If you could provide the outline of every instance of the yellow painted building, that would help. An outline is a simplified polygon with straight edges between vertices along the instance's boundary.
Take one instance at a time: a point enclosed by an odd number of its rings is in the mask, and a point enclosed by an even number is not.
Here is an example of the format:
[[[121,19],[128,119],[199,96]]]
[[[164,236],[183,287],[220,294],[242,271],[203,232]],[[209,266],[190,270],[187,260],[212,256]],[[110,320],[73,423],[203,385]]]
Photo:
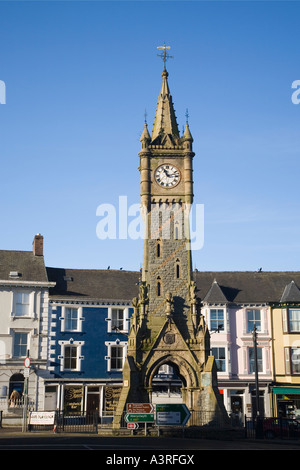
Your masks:
[[[296,417],[300,418],[300,290],[294,281],[291,281],[285,288],[279,303],[271,304],[272,347],[273,361],[273,382],[271,387],[272,407],[272,412],[273,416]]]

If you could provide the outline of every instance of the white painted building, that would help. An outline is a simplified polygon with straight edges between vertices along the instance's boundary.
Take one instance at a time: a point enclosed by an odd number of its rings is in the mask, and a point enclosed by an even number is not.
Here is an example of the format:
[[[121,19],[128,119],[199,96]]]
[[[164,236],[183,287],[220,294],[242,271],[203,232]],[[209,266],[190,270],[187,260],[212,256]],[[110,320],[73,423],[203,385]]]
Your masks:
[[[18,418],[22,412],[25,379],[28,369],[25,373],[24,359],[28,354],[30,358],[30,364],[28,382],[28,393],[29,405],[32,410],[44,410],[44,378],[48,377],[49,321],[48,311],[49,303],[49,288],[55,284],[49,283],[43,257],[43,237],[39,234],[34,237],[32,251],[18,251],[0,250],[0,409],[5,417]]]

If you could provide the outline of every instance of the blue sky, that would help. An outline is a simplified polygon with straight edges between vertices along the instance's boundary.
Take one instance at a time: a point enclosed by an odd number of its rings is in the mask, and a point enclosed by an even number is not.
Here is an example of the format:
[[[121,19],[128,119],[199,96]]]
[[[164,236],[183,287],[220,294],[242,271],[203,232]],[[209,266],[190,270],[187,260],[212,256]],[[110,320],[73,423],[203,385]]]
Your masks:
[[[169,81],[180,131],[185,122],[185,112],[188,107],[190,129],[194,138],[194,170],[195,204],[204,204],[204,247],[193,252],[194,267],[201,270],[299,270],[300,247],[299,194],[300,146],[300,106],[292,103],[292,82],[300,79],[299,28],[300,3],[296,1],[163,1],[96,1],[24,1],[0,2],[0,79],[6,84],[6,105],[0,105],[0,204],[1,216],[0,249],[30,250],[34,235],[39,232],[45,237],[45,259],[48,266],[88,268],[140,269],[142,261],[142,240],[99,240],[96,235],[98,206],[105,203],[117,205],[119,196],[127,196],[129,205],[139,203],[139,149],[146,108],[148,125],[151,131],[161,82],[162,62],[157,56],[157,45],[170,44],[173,58],[168,61]]]

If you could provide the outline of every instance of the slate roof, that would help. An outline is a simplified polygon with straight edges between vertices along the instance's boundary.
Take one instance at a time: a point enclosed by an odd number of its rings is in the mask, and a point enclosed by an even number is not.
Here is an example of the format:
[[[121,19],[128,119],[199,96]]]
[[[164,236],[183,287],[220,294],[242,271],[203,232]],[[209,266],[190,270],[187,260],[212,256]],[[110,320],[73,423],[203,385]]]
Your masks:
[[[55,288],[50,290],[50,295],[52,300],[69,299],[71,298],[84,301],[88,300],[103,301],[122,301],[131,303],[132,299],[138,295],[138,285],[140,274],[139,272],[118,270],[68,269],[47,267],[49,281],[53,281],[57,283]]]
[[[203,300],[206,302],[215,303],[228,303],[228,300],[223,291],[215,279],[211,287],[205,296]]]
[[[300,272],[294,272],[290,271],[284,272],[255,272],[247,271],[241,272],[237,271],[219,272],[203,272],[199,271],[195,273],[196,282],[198,290],[197,294],[200,299],[212,302],[221,302],[220,297],[220,290],[228,302],[243,303],[255,303],[280,302],[286,286],[292,281],[300,286]],[[219,295],[216,289],[210,290],[215,280],[220,288]],[[291,299],[287,300],[287,297],[285,301],[294,301]]]
[[[198,271],[193,273],[197,286],[197,294],[201,301],[212,303],[246,303],[291,302],[300,301],[300,290],[297,298],[295,289],[285,289],[293,280],[296,288],[300,283],[300,272],[253,272],[249,271],[205,272]],[[53,300],[68,299],[107,301],[118,301],[131,302],[138,294],[138,284],[140,277],[140,272],[117,270],[94,270],[53,268],[49,267],[47,271],[49,280],[57,283],[56,287],[50,290],[50,295]]]
[[[48,282],[48,280],[43,256],[35,256],[32,251],[26,251],[0,250],[0,280],[11,280],[13,279],[10,275],[10,272],[19,272],[19,277],[14,279],[15,280],[38,282]]]
[[[14,271],[19,273],[17,280],[36,282],[56,282],[56,286],[50,290],[51,299],[72,299],[114,302],[120,301],[130,303],[134,297],[138,295],[138,285],[140,278],[140,273],[135,271],[115,270],[71,269],[44,267],[44,256],[35,256],[32,251],[20,251],[0,250],[0,281],[11,281],[10,272]],[[253,303],[300,302],[300,271],[274,272],[227,271],[194,271],[197,288],[197,294],[201,301],[212,303]]]
[[[285,288],[283,294],[281,298],[281,302],[300,302],[300,291],[298,287],[295,283],[293,279]]]

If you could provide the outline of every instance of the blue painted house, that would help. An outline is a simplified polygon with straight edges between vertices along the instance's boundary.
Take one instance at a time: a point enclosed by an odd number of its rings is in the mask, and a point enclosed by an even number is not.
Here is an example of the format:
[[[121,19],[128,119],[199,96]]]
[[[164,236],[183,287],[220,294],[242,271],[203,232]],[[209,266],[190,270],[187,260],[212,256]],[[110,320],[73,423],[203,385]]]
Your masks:
[[[98,411],[100,417],[103,421],[112,416],[117,402],[122,385],[122,368],[127,352],[127,338],[130,326],[130,318],[133,311],[131,305],[132,299],[138,294],[139,273],[135,272],[110,270],[91,270],[47,268],[48,280],[56,283],[56,287],[50,290],[50,309],[49,368],[52,378],[45,381],[45,410],[57,409],[71,414]]]

